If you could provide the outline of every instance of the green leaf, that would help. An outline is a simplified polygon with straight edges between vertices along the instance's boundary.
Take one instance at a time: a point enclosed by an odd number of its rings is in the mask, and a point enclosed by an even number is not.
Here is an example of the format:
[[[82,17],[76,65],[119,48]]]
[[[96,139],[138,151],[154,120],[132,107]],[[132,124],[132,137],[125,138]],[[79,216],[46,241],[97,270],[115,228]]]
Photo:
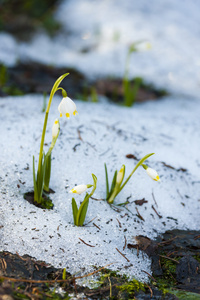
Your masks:
[[[87,196],[87,199],[85,198],[79,209],[80,213],[78,221],[78,225],[81,226],[82,226],[85,220],[86,215],[88,207],[89,202],[89,198]]]
[[[79,208],[76,219],[76,222],[78,226],[82,226],[86,216],[87,210],[88,205],[90,196],[91,194],[86,193],[86,195],[84,199]],[[87,204],[85,207],[85,203]],[[82,225],[80,225],[81,223]]]
[[[109,193],[109,182],[108,177],[107,166],[105,162],[104,167],[105,167],[105,171],[106,185],[106,199],[108,199]]]
[[[38,195],[37,182],[35,176],[35,158],[33,155],[33,176],[34,190],[34,201],[38,202]]]
[[[108,198],[109,198],[113,191],[115,187],[116,183],[117,173],[117,169],[114,174],[111,186],[110,192]]]
[[[72,198],[72,208],[74,221],[74,225],[78,225],[76,223],[77,214],[78,212],[78,208],[76,202],[74,198]]]
[[[49,189],[49,185],[51,173],[51,154],[47,156],[47,155],[44,156],[45,164],[44,180],[44,191],[47,191],[48,193]]]

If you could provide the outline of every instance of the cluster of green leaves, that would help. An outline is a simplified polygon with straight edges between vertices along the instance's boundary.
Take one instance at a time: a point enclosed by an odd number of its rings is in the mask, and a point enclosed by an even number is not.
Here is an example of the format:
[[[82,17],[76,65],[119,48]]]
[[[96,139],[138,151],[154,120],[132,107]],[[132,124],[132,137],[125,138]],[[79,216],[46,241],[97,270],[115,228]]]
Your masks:
[[[93,194],[96,189],[97,181],[97,177],[93,174],[92,173],[93,181],[93,188],[91,193],[90,194],[86,193],[85,197],[79,208],[79,210],[77,204],[74,198],[72,198],[72,208],[74,221],[74,225],[78,226],[82,226],[85,220],[85,219],[87,212],[89,201],[90,198]]]
[[[118,174],[117,169],[114,173],[112,183],[110,187],[109,186],[109,182],[107,168],[106,163],[105,165],[105,169],[106,187],[106,199],[108,203],[112,204],[114,201],[116,197],[124,187],[130,179],[139,166],[141,166],[145,160],[149,158],[150,156],[154,154],[155,153],[150,153],[143,157],[137,164],[133,170],[124,182],[123,181],[125,173],[125,166],[123,165],[121,169],[122,171],[123,169],[123,176],[120,181],[121,182],[117,182],[117,176]]]
[[[9,77],[7,68],[4,64],[0,64],[0,89],[1,89],[3,93],[13,96],[23,95],[23,93],[18,87],[14,85],[9,83]]]

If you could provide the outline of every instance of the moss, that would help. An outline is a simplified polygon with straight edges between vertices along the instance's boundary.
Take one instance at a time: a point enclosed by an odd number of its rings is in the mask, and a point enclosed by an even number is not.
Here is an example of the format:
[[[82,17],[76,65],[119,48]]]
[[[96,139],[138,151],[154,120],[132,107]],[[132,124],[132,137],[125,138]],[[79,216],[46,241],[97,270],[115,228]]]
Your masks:
[[[198,254],[196,255],[194,255],[193,258],[195,258],[200,264],[200,255]]]
[[[185,291],[175,290],[170,289],[169,291],[168,289],[168,293],[170,293],[176,296],[178,299],[183,300],[189,300],[187,299],[194,300],[200,300],[200,294],[198,294],[190,292]]]
[[[160,277],[155,279],[157,279],[159,289],[164,289],[168,287],[172,287],[175,286],[176,282],[176,268],[177,264],[175,261],[179,261],[181,257],[177,257],[173,258],[174,260],[174,261],[169,259],[161,256],[160,259],[160,263],[163,273],[162,280]],[[165,255],[164,253],[163,255]]]
[[[133,280],[126,282],[128,283],[122,284],[123,285],[117,287],[120,291],[127,292],[130,297],[134,297],[135,292],[138,292],[140,290],[144,292],[145,292],[145,285],[141,282],[140,282],[135,279],[131,279]]]

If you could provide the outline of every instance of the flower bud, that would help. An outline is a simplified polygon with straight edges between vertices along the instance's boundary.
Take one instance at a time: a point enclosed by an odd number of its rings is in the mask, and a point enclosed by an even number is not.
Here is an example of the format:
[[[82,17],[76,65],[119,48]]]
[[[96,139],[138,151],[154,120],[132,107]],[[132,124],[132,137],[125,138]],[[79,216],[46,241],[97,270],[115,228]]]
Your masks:
[[[117,175],[116,182],[116,183],[120,185],[122,183],[124,176],[125,170],[125,166],[123,165]]]
[[[154,169],[147,167],[146,171],[149,176],[154,180],[156,181],[160,181],[159,175],[158,174]]]
[[[79,185],[75,186],[71,191],[70,189],[70,193],[72,193],[81,194],[87,190],[88,186],[84,184]]]
[[[60,128],[59,121],[57,118],[54,122],[52,129],[52,137],[53,139],[57,137],[59,133]]]

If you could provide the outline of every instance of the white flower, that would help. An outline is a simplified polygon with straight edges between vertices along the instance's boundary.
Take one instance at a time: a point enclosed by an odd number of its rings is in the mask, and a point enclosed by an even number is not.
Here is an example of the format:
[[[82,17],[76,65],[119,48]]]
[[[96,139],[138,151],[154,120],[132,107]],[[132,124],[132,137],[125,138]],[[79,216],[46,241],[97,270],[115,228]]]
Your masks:
[[[158,174],[154,169],[147,167],[146,171],[149,176],[154,180],[156,181],[160,181],[159,175]]]
[[[68,119],[70,116],[70,114],[76,115],[77,113],[76,106],[74,102],[68,97],[64,97],[58,107],[58,109],[60,113],[60,117],[62,117],[64,114]]]
[[[81,194],[87,190],[88,186],[84,184],[80,184],[82,185],[75,186],[71,191],[70,189],[70,193],[74,193]]]
[[[59,133],[60,128],[58,119],[57,118],[54,122],[52,129],[52,137],[53,139],[57,137]]]
[[[116,182],[117,184],[121,184],[123,180],[124,176],[125,168],[125,166],[123,165],[117,175]]]

